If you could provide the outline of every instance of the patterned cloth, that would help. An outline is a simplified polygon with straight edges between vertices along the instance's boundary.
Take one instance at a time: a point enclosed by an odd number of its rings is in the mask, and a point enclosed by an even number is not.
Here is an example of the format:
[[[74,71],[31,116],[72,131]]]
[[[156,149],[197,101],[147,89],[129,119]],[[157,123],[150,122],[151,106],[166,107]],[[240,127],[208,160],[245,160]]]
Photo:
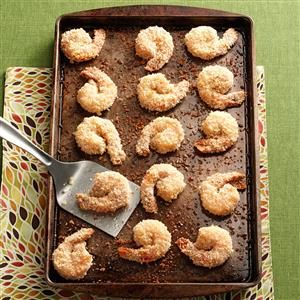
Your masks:
[[[44,166],[31,155],[3,140],[3,157],[2,180],[0,196],[0,204],[1,208],[0,223],[1,236],[0,291],[3,300],[14,299],[46,299],[93,300],[100,299],[99,297],[70,291],[56,290],[48,286],[43,278],[44,270],[43,262],[45,254],[45,227],[47,192],[47,172]],[[6,75],[4,113],[4,118],[8,120],[40,147],[47,151],[49,138],[49,125],[51,94],[51,68],[8,68]],[[259,118],[260,160],[260,192],[262,227],[262,260],[263,274],[261,282],[255,287],[240,291],[214,296],[198,297],[193,299],[226,300],[250,299],[269,300],[273,299],[273,281],[269,221],[269,199],[266,128],[266,108],[263,67],[257,67],[257,79]]]

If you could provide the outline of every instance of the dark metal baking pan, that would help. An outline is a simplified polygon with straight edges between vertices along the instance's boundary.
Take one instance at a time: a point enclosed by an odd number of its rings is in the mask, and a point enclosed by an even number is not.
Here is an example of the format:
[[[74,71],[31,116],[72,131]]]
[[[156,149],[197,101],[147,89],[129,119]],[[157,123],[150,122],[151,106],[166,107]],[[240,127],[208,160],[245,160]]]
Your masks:
[[[199,8],[172,6],[134,6],[128,7],[99,9],[60,16],[56,23],[54,58],[54,77],[52,106],[50,154],[62,160],[69,161],[86,159],[98,161],[98,156],[87,156],[77,148],[72,134],[84,117],[89,116],[76,102],[76,91],[85,83],[78,73],[87,66],[96,66],[107,73],[118,86],[118,98],[110,110],[102,116],[114,122],[119,131],[128,160],[121,166],[113,166],[105,154],[99,162],[109,168],[120,172],[139,185],[144,173],[154,163],[169,162],[176,166],[185,176],[188,185],[179,198],[170,205],[159,202],[159,213],[155,216],[148,214],[139,206],[116,240],[98,230],[88,242],[88,250],[94,257],[94,264],[84,279],[74,282],[66,281],[55,272],[52,265],[51,254],[64,237],[80,228],[89,226],[57,206],[54,197],[53,186],[50,181],[48,209],[48,235],[47,242],[46,275],[48,281],[51,286],[112,296],[145,297],[178,297],[210,294],[248,287],[257,283],[260,277],[261,262],[260,255],[260,227],[258,189],[257,123],[254,73],[255,61],[253,25],[249,17],[218,11]],[[150,113],[140,107],[136,97],[136,87],[139,78],[147,74],[144,68],[144,62],[135,55],[134,42],[139,30],[152,25],[162,26],[173,35],[175,47],[174,53],[168,64],[160,71],[175,83],[183,78],[187,79],[194,85],[199,71],[205,66],[213,64],[226,65],[235,75],[234,89],[244,88],[247,93],[247,99],[241,107],[228,110],[238,121],[240,132],[238,143],[226,153],[219,155],[202,155],[193,147],[193,143],[202,136],[197,127],[210,111],[200,99],[194,87],[184,101],[174,109],[163,114]],[[116,248],[124,241],[132,239],[132,227],[141,220],[153,217],[164,222],[172,234],[172,247],[165,257],[156,262],[144,265],[119,259]],[[182,236],[195,240],[199,227],[212,224],[218,225],[229,230],[233,238],[234,253],[228,261],[220,267],[209,269],[194,266],[188,258],[181,254],[174,242]],[[201,206],[197,190],[198,184],[210,174],[230,170],[244,171],[247,175],[247,190],[241,193],[241,199],[237,208],[231,216],[222,218],[208,214]],[[159,155],[153,152],[148,158],[139,158],[135,153],[135,145],[142,127],[159,115],[174,116],[180,120],[185,130],[185,140],[179,151],[166,155]],[[190,55],[185,48],[183,41],[184,36],[190,29],[200,25],[213,26],[220,33],[232,26],[239,31],[239,38],[236,44],[227,55],[205,62]],[[104,28],[108,34],[100,56],[91,61],[78,64],[71,64],[60,51],[60,36],[65,30],[82,27],[89,31],[96,28]]]

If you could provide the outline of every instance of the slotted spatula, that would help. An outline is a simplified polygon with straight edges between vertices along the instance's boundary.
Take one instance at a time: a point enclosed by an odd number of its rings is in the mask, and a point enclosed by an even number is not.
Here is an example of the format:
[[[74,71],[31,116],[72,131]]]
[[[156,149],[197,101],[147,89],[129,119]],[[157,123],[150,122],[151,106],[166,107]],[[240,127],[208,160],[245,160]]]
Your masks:
[[[78,208],[75,198],[76,193],[80,192],[87,193],[91,188],[93,178],[96,173],[108,171],[108,169],[94,162],[89,161],[69,162],[61,162],[53,158],[36,146],[16,129],[7,121],[0,117],[0,137],[17,146],[29,152],[44,164],[53,178],[55,186],[57,202],[63,209],[91,224],[115,238],[121,230],[140,201],[140,189],[138,185],[130,181],[129,182],[132,192],[132,200],[127,208],[121,209],[112,215],[101,215],[94,213],[82,211]]]

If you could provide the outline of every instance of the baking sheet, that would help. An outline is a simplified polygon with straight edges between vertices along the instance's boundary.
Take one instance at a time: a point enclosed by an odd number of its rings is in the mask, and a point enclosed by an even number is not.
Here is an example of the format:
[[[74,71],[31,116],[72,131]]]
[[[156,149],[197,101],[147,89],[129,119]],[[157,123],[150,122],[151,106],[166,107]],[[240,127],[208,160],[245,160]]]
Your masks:
[[[183,41],[184,35],[195,25],[211,25],[221,33],[230,26],[230,19],[203,20],[191,18],[189,27],[185,18],[174,27],[174,19],[146,18],[141,26],[141,18],[135,18],[126,24],[125,19],[94,19],[85,19],[72,18],[61,23],[60,32],[83,25],[86,30],[101,27],[107,31],[106,41],[99,57],[87,63],[71,64],[60,54],[59,78],[60,116],[56,122],[60,125],[56,137],[58,157],[64,161],[87,159],[98,161],[98,156],[87,156],[78,149],[72,134],[84,117],[91,116],[76,103],[76,92],[85,82],[78,73],[87,66],[96,66],[107,73],[118,86],[118,98],[110,110],[102,116],[111,119],[119,131],[128,159],[121,167],[112,166],[106,153],[99,162],[108,168],[118,171],[139,185],[145,172],[152,164],[164,162],[173,164],[184,174],[188,184],[184,192],[170,206],[159,200],[159,213],[155,215],[145,213],[141,206],[135,212],[116,240],[98,230],[88,242],[89,252],[95,255],[94,264],[82,282],[89,283],[230,283],[250,282],[255,277],[258,269],[256,220],[257,216],[255,146],[255,129],[254,125],[255,111],[253,89],[253,81],[251,70],[249,30],[243,27],[243,22],[231,21],[239,32],[238,42],[228,54],[207,63],[190,55],[185,48]],[[239,141],[230,151],[220,155],[202,155],[193,147],[193,143],[202,136],[198,126],[211,110],[199,99],[195,86],[195,81],[200,70],[206,65],[218,64],[226,66],[233,71],[235,78],[234,90],[245,88],[248,95],[246,102],[241,107],[228,110],[237,119],[240,129]],[[176,50],[169,62],[160,72],[164,73],[173,83],[186,78],[194,86],[183,102],[171,111],[157,114],[146,111],[139,106],[136,95],[136,87],[139,78],[147,74],[144,68],[144,61],[134,55],[134,40],[139,30],[153,24],[161,25],[172,34]],[[117,247],[132,238],[132,227],[141,220],[146,218],[155,218],[165,223],[172,234],[172,247],[163,259],[146,266],[120,259],[117,253]],[[217,225],[229,230],[233,238],[234,254],[224,265],[210,270],[194,266],[188,258],[181,254],[174,242],[182,236],[195,240],[199,227],[211,225]],[[201,207],[197,190],[198,184],[210,174],[233,170],[243,171],[247,174],[248,184],[247,190],[240,193],[241,197],[238,207],[231,216],[222,218],[211,215]],[[160,115],[177,117],[185,128],[185,140],[179,151],[164,156],[152,152],[148,158],[139,158],[135,153],[135,144],[143,126]],[[53,250],[63,238],[86,224],[56,206],[53,226],[55,238],[51,246]],[[53,270],[50,263],[50,277],[53,282],[65,282]]]

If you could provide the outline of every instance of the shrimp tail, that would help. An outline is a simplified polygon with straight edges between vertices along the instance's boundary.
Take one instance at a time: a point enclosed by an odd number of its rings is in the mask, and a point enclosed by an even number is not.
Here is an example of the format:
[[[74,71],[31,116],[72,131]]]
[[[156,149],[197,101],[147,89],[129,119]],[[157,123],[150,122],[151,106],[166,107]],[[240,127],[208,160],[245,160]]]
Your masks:
[[[209,257],[209,253],[202,250],[197,249],[197,248],[194,243],[193,243],[189,240],[184,238],[180,238],[175,242],[183,254],[184,254],[190,258],[195,265],[202,266],[210,268],[215,267],[215,266],[211,264]]]
[[[82,228],[82,229],[75,233],[67,237],[65,240],[66,243],[79,243],[85,241],[91,237],[94,232],[95,231],[91,228]]]
[[[136,145],[136,151],[138,155],[145,157],[149,155],[150,153],[150,139],[151,139],[150,135],[147,134],[145,130],[144,132],[144,135],[140,137]]]
[[[224,95],[223,94],[221,98],[224,102],[224,105],[225,107],[221,109],[225,109],[227,107],[234,107],[239,106],[244,102],[246,95],[247,94],[243,91],[238,91],[236,92],[232,92],[228,94]]]
[[[226,54],[230,48],[234,47],[233,46],[236,42],[238,38],[238,35],[236,31],[232,28],[231,28],[224,32],[222,39],[219,40],[219,44],[217,48],[216,49],[216,55],[218,56]]]
[[[179,247],[181,251],[185,251],[189,246],[190,242],[191,243],[188,239],[182,237],[180,238],[175,242],[178,247]]]
[[[155,198],[154,191],[155,186],[160,177],[158,172],[153,172],[153,166],[152,169],[149,169],[146,174],[141,184],[141,202],[145,210],[150,213],[157,213],[158,211],[158,206]]]
[[[223,110],[230,107],[236,107],[241,105],[245,99],[246,95],[247,94],[243,91],[232,92],[225,95],[208,89],[204,89],[199,92],[201,98],[206,104],[215,109],[218,109]]]
[[[239,190],[243,190],[246,189],[247,186],[246,181],[246,175],[244,173],[234,172],[234,174],[229,179],[224,182],[230,184]]]
[[[120,247],[119,246],[118,251],[119,256],[125,259],[129,259],[132,260],[130,259],[132,256],[132,249],[130,248],[124,247]]]
[[[119,255],[124,259],[125,259],[138,262],[141,263],[148,263],[153,261],[156,253],[156,251],[152,251],[155,249],[151,249],[154,247],[134,249],[125,247],[119,247],[118,250]]]
[[[154,57],[148,61],[145,67],[146,70],[151,72],[161,69],[162,67],[165,63],[165,61],[161,58],[163,57]]]
[[[93,44],[98,48],[101,50],[101,48],[102,48],[105,41],[106,35],[105,30],[101,29],[97,29],[99,30],[94,30],[94,35]]]
[[[204,263],[206,259],[205,256],[209,254],[204,255],[206,253],[196,248],[196,246],[188,239],[181,237],[175,242],[183,254],[184,254],[190,258],[195,265],[205,266],[210,268],[213,266],[207,265]]]
[[[246,98],[246,94],[245,91],[238,91],[236,92],[232,92],[224,96],[227,96],[227,100],[229,101],[233,101],[231,102],[236,106],[240,105],[245,99]]]
[[[148,173],[143,180],[141,187],[141,202],[145,210],[149,213],[157,213],[158,211],[158,207],[154,194],[154,188],[156,184],[159,179],[159,177],[154,177],[152,174]],[[145,182],[147,182],[147,186],[146,184]]]
[[[86,79],[95,81],[100,84],[102,80],[102,74],[101,70],[99,73],[99,69],[96,67],[88,67],[86,68],[80,72],[80,76],[81,76]]]
[[[238,34],[237,34],[236,30],[232,29],[234,28],[229,28],[228,31],[227,29],[223,35],[222,39],[226,44],[229,50],[234,44],[235,44],[238,38]]]
[[[232,140],[227,137],[218,137],[220,138],[215,138],[201,139],[195,142],[194,146],[202,153],[218,153],[223,152],[227,150],[231,147],[232,147],[234,143]]]

